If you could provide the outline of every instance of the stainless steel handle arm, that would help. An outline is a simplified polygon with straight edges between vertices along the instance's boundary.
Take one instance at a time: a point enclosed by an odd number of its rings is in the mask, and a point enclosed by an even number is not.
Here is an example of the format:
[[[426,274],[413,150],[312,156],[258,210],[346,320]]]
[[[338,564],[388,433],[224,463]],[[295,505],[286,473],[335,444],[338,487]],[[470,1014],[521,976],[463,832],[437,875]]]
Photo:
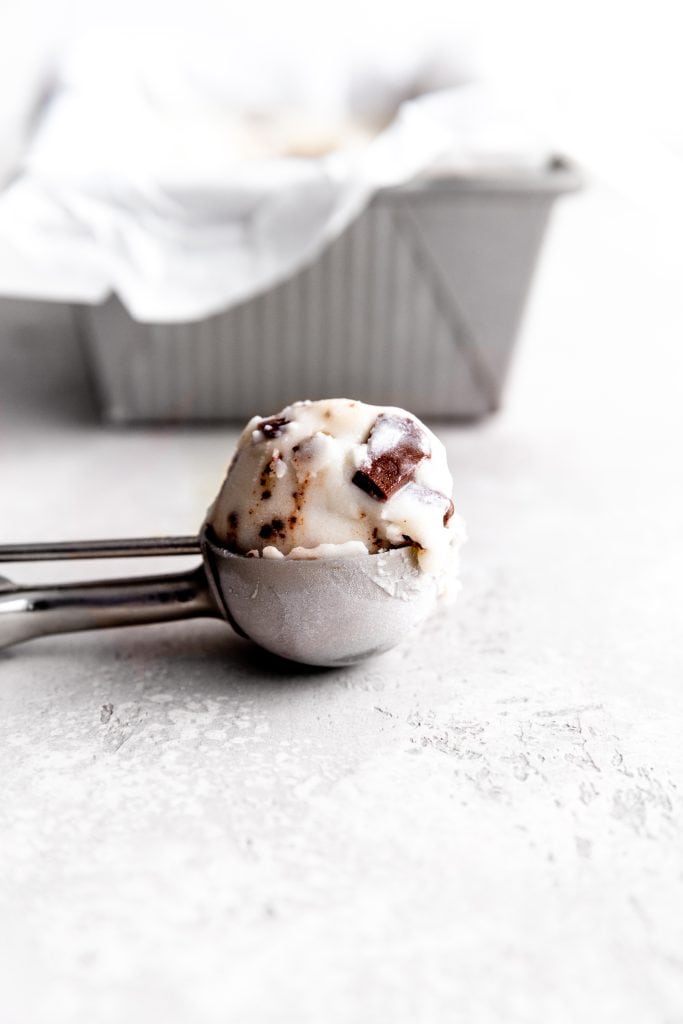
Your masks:
[[[0,562],[52,561],[65,560],[190,555],[201,553],[199,536],[177,536],[175,537],[155,537],[39,543],[7,544],[0,545]]]
[[[174,621],[200,617],[222,617],[211,594],[203,565],[185,573],[103,581],[63,584],[51,586],[30,586],[16,585],[0,577],[0,648],[43,635],[122,626]]]

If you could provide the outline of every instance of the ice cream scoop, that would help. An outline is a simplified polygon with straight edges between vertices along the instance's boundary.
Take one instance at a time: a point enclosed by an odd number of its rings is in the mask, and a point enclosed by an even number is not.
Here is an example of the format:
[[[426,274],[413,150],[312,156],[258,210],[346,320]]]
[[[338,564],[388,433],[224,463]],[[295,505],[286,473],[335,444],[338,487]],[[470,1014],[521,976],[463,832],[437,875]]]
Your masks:
[[[393,647],[432,609],[436,596],[434,584],[416,586],[418,571],[414,552],[406,547],[374,556],[341,557],[318,561],[253,559],[235,555],[215,543],[206,528],[200,537],[86,544],[10,546],[0,547],[0,561],[11,562],[27,560],[203,553],[203,564],[188,573],[48,586],[19,586],[0,578],[0,649],[38,636],[101,628],[175,621],[188,618],[209,617],[224,619],[241,634],[281,657],[320,666],[349,664]]]
[[[371,554],[408,546],[415,549],[419,568],[444,580],[455,575],[454,560],[462,540],[462,522],[454,513],[451,478],[444,448],[436,436],[410,412],[394,407],[381,407],[347,399],[330,399],[314,402],[298,402],[267,418],[254,416],[243,431],[220,491],[206,519],[226,548],[237,554],[275,558],[322,558],[356,553]]]
[[[444,588],[444,563],[424,566],[424,554],[431,552],[412,537],[395,534],[398,545],[391,547],[390,531],[397,529],[396,514],[409,520],[415,509],[394,506],[377,549],[372,552],[363,540],[365,525],[357,539],[340,534],[304,534],[317,542],[296,555],[296,533],[287,539],[261,536],[262,547],[241,553],[234,535],[218,536],[214,523],[221,521],[223,500],[237,501],[234,467],[240,465],[241,441],[229,475],[198,537],[167,538],[44,545],[6,545],[0,548],[0,562],[73,558],[120,557],[200,553],[203,562],[190,573],[40,587],[19,586],[0,578],[0,648],[46,634],[201,617],[221,618],[246,637],[281,657],[320,666],[349,664],[392,647],[429,614]],[[403,426],[391,436],[406,450],[387,460],[387,451],[398,447],[371,440],[378,416],[395,414],[375,411],[366,439],[346,469],[362,475],[352,486],[365,496],[360,502],[361,511],[369,500],[389,508],[389,497],[415,483],[413,478],[418,446],[424,448],[431,435],[419,433],[419,445],[408,438]],[[271,419],[254,428],[269,443],[279,439],[279,426]],[[323,464],[318,462],[318,486],[303,490],[332,496],[333,489],[322,487],[325,477]],[[455,538],[448,551],[456,551],[460,535],[443,512],[441,527]],[[313,529],[307,519],[317,502],[303,499],[304,530]],[[244,482],[242,501],[247,512],[254,492]],[[383,489],[381,495],[370,495],[370,486]],[[273,460],[272,446],[263,449]],[[249,529],[261,531],[257,521]],[[435,518],[430,511],[425,524]]]

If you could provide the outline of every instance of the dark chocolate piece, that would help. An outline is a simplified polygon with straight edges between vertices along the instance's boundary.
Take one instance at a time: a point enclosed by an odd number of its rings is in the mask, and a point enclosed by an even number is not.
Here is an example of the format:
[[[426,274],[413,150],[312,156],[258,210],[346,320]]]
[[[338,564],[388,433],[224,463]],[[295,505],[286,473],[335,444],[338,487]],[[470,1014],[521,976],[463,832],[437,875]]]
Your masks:
[[[432,456],[426,435],[414,420],[391,413],[382,413],[375,421],[367,442],[367,459],[354,475],[351,482],[377,500],[384,501],[389,499],[411,479],[417,466],[426,458]]]
[[[262,525],[259,531],[259,536],[263,539],[268,540],[274,536],[278,536],[282,539],[285,539],[284,527],[285,525],[282,519],[275,518],[269,523]]]
[[[282,435],[284,428],[290,421],[284,417],[274,417],[264,420],[258,423],[256,429],[260,431],[268,439],[273,439]]]
[[[443,509],[443,524],[445,527],[454,513],[454,505],[452,500],[446,495],[441,492],[411,482],[407,486],[413,496],[419,501],[425,504],[436,505]]]
[[[392,547],[386,539],[380,537],[378,528],[374,527],[372,531],[372,544],[371,553],[377,553],[388,550]]]
[[[377,500],[386,500],[387,496],[377,484],[373,481],[365,470],[357,470],[352,478],[351,482]]]
[[[228,514],[227,521],[227,529],[223,543],[226,548],[235,554],[238,548],[237,541],[237,531],[239,523],[239,517],[237,511],[232,511]]]

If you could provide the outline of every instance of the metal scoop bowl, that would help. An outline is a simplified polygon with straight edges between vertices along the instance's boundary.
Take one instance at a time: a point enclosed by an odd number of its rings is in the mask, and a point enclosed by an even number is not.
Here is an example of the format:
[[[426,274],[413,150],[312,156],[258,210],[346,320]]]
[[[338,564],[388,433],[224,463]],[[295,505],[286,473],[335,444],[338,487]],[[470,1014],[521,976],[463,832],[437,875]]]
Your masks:
[[[415,550],[409,547],[373,554],[310,560],[251,558],[231,553],[220,545],[206,525],[198,537],[159,538],[0,546],[0,562],[10,562],[200,554],[203,562],[191,571],[177,574],[44,586],[20,586],[0,577],[0,649],[43,635],[198,618],[219,618],[229,623],[236,632],[278,656],[310,665],[335,666],[351,664],[392,648],[432,610],[437,596],[437,580],[419,572]]]

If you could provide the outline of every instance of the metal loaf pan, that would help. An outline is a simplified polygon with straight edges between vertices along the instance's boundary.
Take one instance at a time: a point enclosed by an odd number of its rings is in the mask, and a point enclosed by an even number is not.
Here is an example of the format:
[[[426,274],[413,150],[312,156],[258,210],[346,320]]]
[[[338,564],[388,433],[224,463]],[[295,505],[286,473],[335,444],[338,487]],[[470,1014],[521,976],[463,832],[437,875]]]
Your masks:
[[[177,324],[142,324],[133,320],[115,297],[98,307],[78,307],[76,314],[104,419],[113,422],[230,420],[271,412],[297,399],[345,395],[373,403],[405,406],[421,416],[476,420],[498,408],[525,301],[554,199],[580,186],[578,172],[563,160],[554,160],[545,171],[504,176],[472,176],[422,182],[379,192],[361,216],[309,267],[262,295],[203,321]]]

